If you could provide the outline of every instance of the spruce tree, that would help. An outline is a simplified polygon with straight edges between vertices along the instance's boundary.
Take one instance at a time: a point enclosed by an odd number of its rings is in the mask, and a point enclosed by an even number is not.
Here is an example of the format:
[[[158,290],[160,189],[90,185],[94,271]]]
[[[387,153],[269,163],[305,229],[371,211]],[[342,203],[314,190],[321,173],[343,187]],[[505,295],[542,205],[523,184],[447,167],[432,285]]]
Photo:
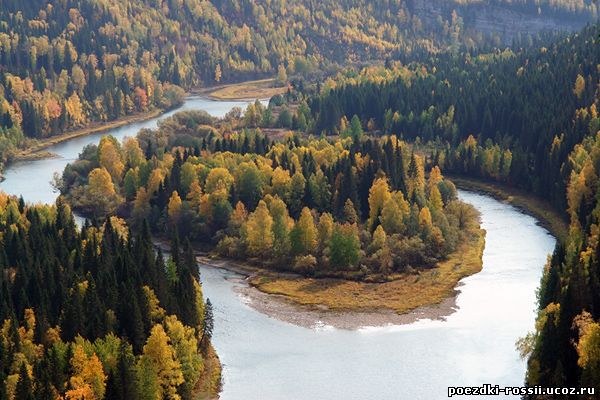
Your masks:
[[[202,324],[202,338],[201,343],[203,348],[206,349],[211,339],[213,334],[214,326],[213,307],[211,302],[209,298],[207,298],[206,303],[204,308],[204,312]]]

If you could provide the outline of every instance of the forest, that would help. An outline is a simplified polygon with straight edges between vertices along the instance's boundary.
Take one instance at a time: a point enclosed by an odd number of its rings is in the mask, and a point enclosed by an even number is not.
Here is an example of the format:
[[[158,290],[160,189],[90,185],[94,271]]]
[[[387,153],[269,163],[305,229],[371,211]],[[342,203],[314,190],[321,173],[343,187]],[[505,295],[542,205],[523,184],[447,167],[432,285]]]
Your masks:
[[[60,201],[51,206],[29,206],[20,199],[1,194],[0,199],[0,230],[3,242],[0,257],[0,399],[38,400],[71,399],[192,399],[201,387],[212,387],[213,394],[219,386],[219,367],[215,368],[214,353],[210,343],[213,323],[210,300],[204,301],[194,254],[188,241],[181,245],[177,236],[173,237],[169,259],[155,251],[148,224],[135,235],[120,218],[112,217],[99,224],[78,228],[68,205]]]
[[[474,55],[465,52],[459,56],[442,55],[421,63],[416,63],[399,75],[390,73],[386,78],[352,80],[334,87],[323,86],[320,93],[310,99],[309,106],[316,121],[314,132],[339,132],[341,121],[357,115],[363,126],[372,126],[372,131],[382,134],[394,133],[408,141],[432,142],[442,157],[449,159],[449,168],[481,175],[480,167],[473,163],[478,152],[468,152],[469,165],[457,165],[451,159],[468,148],[471,134],[484,148],[495,148],[494,152],[500,155],[508,149],[511,153],[511,168],[505,171],[507,181],[550,199],[560,209],[566,209],[565,191],[570,170],[561,168],[569,154],[582,139],[598,130],[596,83],[599,75],[597,65],[599,48],[596,44],[597,27],[592,26],[582,32],[560,40],[543,39],[534,46],[518,50],[497,51],[490,54]]]
[[[259,257],[274,253],[278,229],[289,230],[289,252],[296,258],[283,264],[309,275],[338,276],[366,277],[381,272],[391,254],[390,273],[402,270],[402,261],[410,258],[397,250],[430,218],[421,215],[426,205],[434,228],[439,227],[444,246],[453,243],[434,212],[437,195],[430,184],[444,171],[496,181],[524,188],[548,200],[570,220],[569,236],[560,242],[545,271],[539,295],[539,313],[536,330],[518,344],[528,360],[528,385],[593,385],[599,381],[600,359],[595,354],[599,329],[598,300],[599,265],[597,258],[598,122],[600,48],[597,43],[597,26],[590,26],[580,33],[561,38],[542,38],[531,47],[480,54],[439,54],[422,61],[402,65],[390,62],[387,69],[372,66],[359,73],[343,72],[321,84],[294,87],[294,91],[272,101],[267,109],[256,102],[243,113],[238,109],[220,123],[201,115],[180,114],[165,122],[157,132],[141,132],[137,140],[108,146],[110,156],[102,156],[104,145],[89,149],[62,175],[62,189],[76,208],[92,211],[94,185],[89,183],[102,168],[102,159],[117,158],[120,171],[111,173],[107,161],[103,179],[115,194],[111,207],[134,223],[140,212],[155,229],[166,230],[181,213],[193,212],[195,195],[200,224],[184,226],[194,218],[183,218],[176,230],[205,240],[220,230],[213,245],[227,257]],[[301,240],[326,230],[321,216],[330,214],[340,233],[349,222],[357,221],[353,246],[330,236],[328,246],[312,248]],[[401,198],[398,209],[409,209],[398,237],[390,234],[382,207],[378,229],[373,218],[382,203],[378,198]],[[358,258],[367,271],[350,268],[335,268],[336,245],[358,251]],[[452,191],[442,179],[437,187],[450,229],[455,226]],[[210,202],[217,168],[223,166],[221,179],[228,199],[221,207]],[[296,130],[277,143],[260,134],[276,125]],[[199,165],[197,187],[184,186],[193,165]],[[322,193],[329,193],[331,201],[328,209],[318,203]],[[277,221],[279,213],[292,220],[287,225]],[[332,147],[333,158],[319,154]],[[133,159],[140,159],[139,172],[135,172]],[[439,259],[445,253],[424,254]],[[283,182],[283,189],[276,189],[278,179]],[[436,248],[431,240],[426,247],[430,250]],[[319,139],[301,133],[323,135]],[[421,230],[419,240],[428,240]],[[369,263],[369,254],[379,263]],[[330,266],[320,272],[315,266]],[[277,265],[276,258],[264,262]],[[227,218],[214,218],[222,212]]]
[[[570,224],[568,236],[559,242],[545,270],[538,296],[539,312],[535,331],[518,343],[523,354],[528,360],[527,384],[547,386],[596,386],[600,380],[600,359],[597,352],[600,334],[600,273],[598,231],[599,215],[598,192],[600,129],[598,113],[600,49],[598,42],[598,26],[590,26],[581,32],[553,41],[544,39],[532,47],[478,55],[466,53],[457,56],[444,54],[413,65],[402,72],[374,73],[370,78],[369,71],[320,87],[308,100],[315,133],[339,134],[346,129],[346,121],[351,118],[374,137],[393,134],[414,144],[427,160],[426,164],[447,172],[501,182],[523,188],[547,200],[565,215]]]
[[[343,278],[354,283],[384,283],[401,276],[418,276],[447,258],[479,228],[476,209],[458,199],[456,188],[444,175],[460,175],[516,187],[546,200],[568,220],[569,230],[549,258],[537,294],[538,307],[535,330],[517,343],[527,363],[526,385],[592,387],[600,385],[600,63],[599,25],[593,24],[574,34],[508,32],[510,27],[481,32],[481,10],[489,5],[522,16],[560,20],[569,26],[582,26],[598,18],[597,3],[586,0],[452,0],[443,3],[414,0],[273,1],[265,0],[60,0],[0,0],[0,168],[37,142],[69,131],[177,107],[193,89],[270,76],[289,89],[266,104],[258,101],[218,119],[200,111],[181,112],[121,142],[110,135],[89,146],[53,181],[61,196],[55,205],[29,205],[22,198],[0,195],[0,399],[193,399],[201,392],[216,393],[220,383],[220,365],[212,345],[213,313],[211,302],[204,299],[194,249],[309,278]],[[78,228],[71,209],[90,219]],[[155,243],[171,243],[167,256]]]
[[[229,133],[231,125],[244,124],[249,114],[255,115],[255,105],[250,105],[241,120],[215,121],[203,112],[190,111],[179,113],[163,121],[157,131],[141,131],[137,139],[127,138],[122,145],[109,136],[102,138],[100,145],[87,147],[78,161],[69,165],[60,182],[62,193],[74,208],[97,219],[116,214],[125,218],[135,227],[147,220],[153,232],[160,236],[171,231],[214,248],[223,256],[253,261],[280,270],[289,269],[310,276],[341,276],[354,279],[380,279],[417,268],[430,268],[456,249],[457,244],[478,227],[477,214],[473,208],[457,200],[454,185],[443,178],[438,168],[434,168],[426,179],[422,158],[394,136],[378,139],[356,136],[329,140],[299,137],[290,133],[278,141],[269,140],[259,129],[242,128]]]
[[[210,2],[198,0],[132,0],[125,2],[112,2],[104,0],[30,1],[3,0],[0,10],[0,162],[10,161],[19,150],[29,147],[34,139],[42,139],[97,122],[104,122],[155,109],[167,109],[181,103],[184,90],[219,83],[280,74],[311,77],[329,73],[341,65],[364,64],[374,60],[393,59],[408,60],[449,49],[486,47],[500,42],[493,34],[483,35],[470,25],[475,11],[470,11],[470,2],[457,2],[456,9],[450,5],[433,21],[425,18],[411,1],[383,0],[372,2],[357,0],[315,2],[311,0],[296,1],[292,4],[271,1],[223,0]],[[597,12],[594,2],[542,1],[533,9],[526,3],[495,1],[500,5],[527,14],[559,15],[561,19],[573,20],[582,25],[594,18]]]

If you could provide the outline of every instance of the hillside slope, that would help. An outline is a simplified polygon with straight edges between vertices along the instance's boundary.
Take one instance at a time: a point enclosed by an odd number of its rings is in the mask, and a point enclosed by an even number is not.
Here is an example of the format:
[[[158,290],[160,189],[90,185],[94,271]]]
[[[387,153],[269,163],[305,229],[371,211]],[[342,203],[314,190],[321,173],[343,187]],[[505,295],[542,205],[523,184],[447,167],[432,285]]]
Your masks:
[[[96,121],[105,121],[154,108],[168,108],[180,102],[183,93],[179,89],[220,81],[240,80],[286,72],[307,76],[325,70],[332,64],[364,63],[391,58],[409,59],[424,54],[467,46],[506,42],[522,33],[532,33],[544,29],[568,30],[580,27],[595,17],[597,12],[594,3],[565,1],[537,2],[477,1],[425,2],[421,0],[361,0],[327,1],[301,0],[291,3],[242,0],[132,0],[125,2],[102,0],[29,0],[3,0],[0,9],[0,154],[5,160],[15,147],[27,147],[27,138],[43,138]],[[490,17],[498,19],[493,25]]]

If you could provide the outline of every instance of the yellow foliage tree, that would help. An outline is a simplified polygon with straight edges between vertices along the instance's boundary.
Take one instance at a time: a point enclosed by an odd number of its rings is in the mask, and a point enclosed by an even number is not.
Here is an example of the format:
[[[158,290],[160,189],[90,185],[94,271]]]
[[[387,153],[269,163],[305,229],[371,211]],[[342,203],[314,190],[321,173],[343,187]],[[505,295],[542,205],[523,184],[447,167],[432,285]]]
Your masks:
[[[280,197],[284,201],[288,199],[290,194],[291,186],[291,177],[289,171],[285,170],[280,167],[276,167],[272,174],[271,183],[271,193]]]
[[[301,254],[312,253],[316,249],[317,243],[317,229],[314,223],[313,217],[310,211],[307,207],[304,207],[301,212],[301,216],[290,233],[292,249],[296,254]]]
[[[589,312],[584,311],[574,319],[574,323],[577,327],[579,332],[579,339],[576,345],[578,356],[578,365],[585,369],[599,368],[600,364],[600,324],[593,320],[592,316]]]
[[[164,176],[161,170],[157,168],[152,171],[148,180],[147,187],[147,192],[150,194],[154,194],[159,188],[164,178]]]
[[[96,168],[90,172],[88,179],[89,190],[92,194],[100,196],[105,195],[114,195],[116,192],[111,177],[109,173],[106,169],[102,168]]]
[[[173,191],[171,196],[167,207],[167,211],[169,218],[171,222],[177,222],[178,219],[181,213],[182,205],[182,201],[177,191]]]
[[[261,200],[258,205],[257,209],[250,215],[246,224],[246,239],[249,252],[253,255],[258,256],[265,254],[272,248],[274,237],[272,228],[273,220],[265,202]]]
[[[227,169],[220,167],[211,169],[206,179],[205,188],[206,193],[210,194],[220,189],[224,189],[228,194],[231,187],[234,182],[234,178]]]
[[[386,245],[387,236],[385,231],[382,225],[379,225],[375,230],[373,234],[373,239],[371,243],[371,248],[375,250],[378,250],[382,248]]]
[[[230,217],[229,225],[235,230],[239,230],[240,227],[246,222],[248,217],[248,213],[244,204],[240,201],[238,201],[235,208],[232,213]]]
[[[101,140],[98,149],[99,165],[108,171],[114,181],[118,183],[121,181],[125,166],[122,161],[121,154],[115,139],[109,136],[104,136]]]
[[[194,179],[191,184],[186,198],[192,208],[195,212],[199,213],[200,211],[201,202],[203,193],[200,185],[197,179]]]
[[[67,400],[100,400],[104,398],[107,377],[104,372],[102,364],[95,353],[88,357],[85,352],[82,346],[77,344],[74,347],[73,355],[70,362],[74,372],[74,374],[69,381],[71,389],[67,391],[65,395]]]
[[[86,118],[81,101],[78,95],[74,92],[65,102],[65,109],[70,121],[73,126],[80,126],[86,123]]]
[[[419,217],[419,225],[422,229],[427,227],[431,227],[432,225],[432,220],[431,213],[428,207],[424,207],[420,210]]]
[[[175,351],[171,345],[169,336],[166,333],[162,325],[158,324],[153,327],[146,343],[143,349],[143,353],[139,361],[139,365],[143,366],[145,374],[152,376],[157,385],[156,392],[156,399],[164,399],[179,400],[180,396],[177,393],[177,389],[184,381],[183,375],[180,362],[177,360]]]
[[[26,358],[29,364],[33,365],[35,362],[41,355],[43,351],[43,346],[35,344],[34,338],[36,325],[36,320],[34,311],[30,308],[24,310],[24,326],[19,327],[18,330],[20,342],[20,351]]]
[[[125,161],[129,168],[134,168],[140,166],[144,159],[144,155],[140,147],[137,139],[128,137],[123,140],[123,150]]]
[[[181,365],[181,369],[185,386],[187,386],[189,393],[195,387],[204,368],[203,360],[198,351],[198,341],[193,328],[184,325],[173,315],[166,317],[165,324],[166,330],[177,359]]]
[[[582,95],[585,89],[586,81],[585,83],[585,78],[580,74],[578,74],[574,85],[573,92],[578,99],[581,98]]]
[[[105,216],[114,213],[118,205],[122,200],[116,192],[111,176],[105,168],[96,168],[89,173],[88,180],[88,184],[86,187],[86,195],[84,201],[85,205],[91,208],[96,215]]]
[[[438,183],[442,182],[443,178],[440,168],[438,166],[434,166],[431,171],[429,175],[429,177],[428,184],[430,191],[432,187],[437,186]]]
[[[382,224],[383,228],[387,233],[392,234],[402,233],[405,227],[403,214],[398,202],[391,198],[386,201],[382,210],[380,219]]]
[[[152,323],[156,324],[161,322],[164,318],[166,313],[164,309],[160,305],[159,301],[153,289],[148,286],[143,286],[144,295],[147,301],[150,314],[150,318]]]
[[[318,233],[318,241],[319,247],[324,248],[329,241],[333,232],[334,224],[333,216],[329,213],[324,213],[320,216],[317,229]]]
[[[369,206],[369,213],[368,226],[371,231],[373,231],[379,222],[380,215],[385,204],[391,197],[390,189],[386,178],[378,178],[373,183],[369,191],[369,196],[368,200]]]

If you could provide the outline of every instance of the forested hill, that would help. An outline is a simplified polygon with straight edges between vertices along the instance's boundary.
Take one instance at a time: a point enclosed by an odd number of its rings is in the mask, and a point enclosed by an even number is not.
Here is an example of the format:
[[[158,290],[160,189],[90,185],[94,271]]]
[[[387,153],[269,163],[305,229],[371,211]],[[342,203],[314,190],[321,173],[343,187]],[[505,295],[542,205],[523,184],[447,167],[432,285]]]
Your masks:
[[[501,0],[484,1],[476,0],[456,1],[434,0],[413,0],[413,12],[426,24],[434,24],[445,15],[450,15],[455,10],[462,19],[466,29],[486,35],[493,35],[498,43],[511,44],[513,40],[545,30],[560,30],[565,31],[580,30],[583,22],[592,20],[597,17],[596,4],[589,1],[531,1],[523,0],[519,1]]]
[[[18,148],[28,147],[28,138],[43,138],[98,121],[107,121],[156,108],[169,108],[181,101],[184,89],[203,84],[273,75],[277,70],[305,76],[325,70],[334,64],[364,63],[389,58],[409,58],[434,52],[486,44],[497,44],[518,36],[518,32],[531,33],[543,29],[571,29],[582,26],[596,16],[596,6],[588,1],[516,2],[497,0],[487,3],[472,1],[433,2],[390,0],[355,0],[333,1],[298,0],[293,2],[234,0],[131,0],[118,2],[106,0],[1,0],[0,5],[0,161],[5,161]],[[502,15],[500,26],[485,23],[490,14]],[[532,18],[541,23],[527,23]],[[490,11],[498,8],[507,12]]]
[[[600,46],[597,42],[598,26],[592,26],[579,33],[553,43],[539,43],[531,48],[515,52],[509,50],[486,55],[441,55],[421,64],[410,66],[410,72],[395,73],[398,78],[387,79],[384,83],[379,79],[348,79],[349,84],[325,85],[320,95],[312,98],[310,105],[314,115],[316,132],[339,130],[342,118],[349,120],[356,114],[365,126],[369,125],[383,133],[401,134],[407,139],[436,140],[456,146],[473,134],[483,147],[488,140],[512,152],[512,165],[508,166],[504,180],[533,191],[549,199],[562,210],[566,207],[565,189],[569,172],[568,165],[563,170],[563,164],[577,143],[600,127],[597,112],[597,85],[600,75],[597,66],[600,62]],[[458,168],[458,172],[483,173],[487,166],[476,164],[474,159],[470,163],[449,165]],[[445,156],[452,156],[452,152],[445,150]],[[469,156],[477,157],[476,151]]]
[[[600,382],[600,356],[598,352],[600,333],[600,173],[600,90],[600,44],[598,40],[598,26],[591,26],[581,32],[554,43],[540,44],[516,53],[509,51],[474,57],[470,55],[436,57],[428,62],[388,73],[399,78],[370,77],[366,74],[346,78],[346,83],[336,85],[329,83],[310,102],[316,131],[344,131],[348,119],[359,122],[374,134],[398,134],[417,143],[427,143],[422,149],[431,149],[431,162],[446,171],[501,181],[526,188],[548,199],[568,216],[570,223],[568,236],[560,242],[546,268],[538,295],[539,313],[535,332],[521,342],[522,353],[530,357],[527,384],[547,386],[597,386]]]

